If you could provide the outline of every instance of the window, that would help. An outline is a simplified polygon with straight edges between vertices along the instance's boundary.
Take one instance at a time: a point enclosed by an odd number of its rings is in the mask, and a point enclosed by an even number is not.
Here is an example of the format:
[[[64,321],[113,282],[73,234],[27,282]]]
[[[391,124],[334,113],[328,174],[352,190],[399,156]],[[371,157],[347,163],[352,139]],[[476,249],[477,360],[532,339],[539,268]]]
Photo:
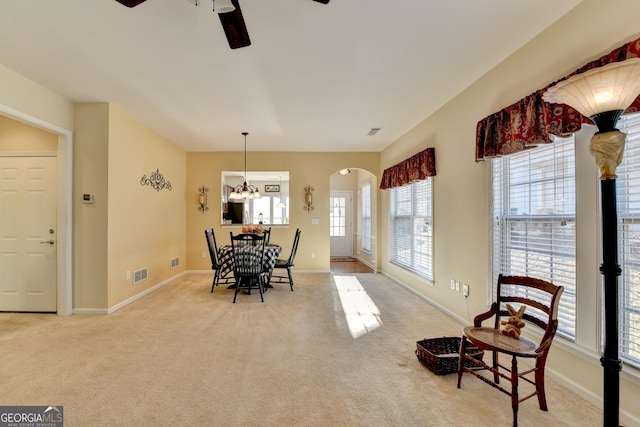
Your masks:
[[[390,261],[429,280],[433,280],[433,241],[432,194],[432,179],[427,179],[391,189],[390,205]]]
[[[252,219],[251,224],[271,224],[271,206],[272,198],[268,196],[262,196],[261,198],[255,199],[250,200],[251,214]]]
[[[624,157],[621,164],[617,170],[618,177],[617,181],[619,253],[619,259],[622,269],[622,274],[619,279],[620,291],[619,299],[620,303],[620,346],[621,359],[640,368],[640,114],[622,116],[618,123],[618,128],[627,134],[627,138]]]
[[[330,223],[330,237],[346,237],[346,197],[341,196],[339,197],[330,197],[330,217],[329,219]]]
[[[560,303],[558,332],[567,338],[575,339],[576,305],[575,167],[574,138],[570,137],[545,146],[492,160],[493,182],[493,228],[493,282],[495,286],[499,274],[530,276],[540,278],[565,287]]]
[[[221,171],[221,180],[222,202],[221,207],[222,223],[228,224],[259,223],[261,219],[264,225],[280,225],[289,223],[289,171]],[[260,191],[262,197],[242,199],[230,197],[238,187],[242,188],[244,182]]]
[[[247,204],[250,211],[251,224],[259,224],[261,220],[263,224],[287,224],[288,222],[286,205],[287,199],[283,197],[261,195],[263,196],[259,198],[247,200]]]
[[[371,249],[371,201],[370,203],[371,195],[371,184],[368,182],[361,187],[361,224],[362,228],[361,239],[361,247],[364,252],[370,253]]]

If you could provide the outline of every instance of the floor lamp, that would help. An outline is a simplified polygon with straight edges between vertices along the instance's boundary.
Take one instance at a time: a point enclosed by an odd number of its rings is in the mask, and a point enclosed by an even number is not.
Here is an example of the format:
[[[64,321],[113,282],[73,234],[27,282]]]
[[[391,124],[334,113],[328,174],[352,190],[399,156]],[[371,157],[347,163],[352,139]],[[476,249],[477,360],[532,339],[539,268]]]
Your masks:
[[[599,129],[591,140],[590,151],[601,171],[601,197],[602,243],[603,257],[600,269],[604,279],[604,305],[605,341],[603,354],[600,360],[604,371],[603,404],[604,427],[619,426],[619,373],[623,367],[619,355],[618,277],[622,273],[618,261],[617,212],[616,201],[616,168],[622,159],[626,135],[615,128],[617,120],[640,93],[640,58],[634,58],[623,61],[613,63],[578,74],[553,86],[546,91],[542,98],[547,102],[567,104],[592,120]]]

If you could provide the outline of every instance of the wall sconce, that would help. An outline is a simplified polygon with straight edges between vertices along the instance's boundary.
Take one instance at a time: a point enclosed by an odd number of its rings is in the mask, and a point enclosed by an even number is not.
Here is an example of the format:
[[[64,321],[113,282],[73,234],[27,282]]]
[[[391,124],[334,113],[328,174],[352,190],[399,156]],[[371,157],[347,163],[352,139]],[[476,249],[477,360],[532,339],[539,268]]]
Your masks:
[[[209,210],[209,207],[207,206],[208,202],[207,194],[206,193],[210,190],[203,185],[202,187],[198,188],[199,196],[199,203],[198,210],[202,212],[204,215],[204,212]]]
[[[313,196],[312,192],[314,191],[314,188],[309,185],[304,188],[305,194],[305,204],[303,207],[304,210],[309,212],[313,210],[314,210],[313,203]]]

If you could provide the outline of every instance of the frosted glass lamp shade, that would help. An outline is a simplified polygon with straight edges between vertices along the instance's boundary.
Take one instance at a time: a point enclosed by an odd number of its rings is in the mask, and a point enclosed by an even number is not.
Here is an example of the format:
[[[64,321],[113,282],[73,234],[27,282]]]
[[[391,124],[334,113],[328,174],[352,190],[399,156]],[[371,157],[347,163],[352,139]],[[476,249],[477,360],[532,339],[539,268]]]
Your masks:
[[[231,0],[214,0],[214,2],[213,7],[215,12],[219,14],[231,12],[231,11],[235,10],[235,6],[232,4]]]
[[[550,103],[561,103],[569,105],[580,112],[583,116],[591,117],[601,113],[626,109],[640,93],[640,58],[632,58],[624,61],[612,63],[577,74],[563,81],[548,89],[543,95],[543,100]]]

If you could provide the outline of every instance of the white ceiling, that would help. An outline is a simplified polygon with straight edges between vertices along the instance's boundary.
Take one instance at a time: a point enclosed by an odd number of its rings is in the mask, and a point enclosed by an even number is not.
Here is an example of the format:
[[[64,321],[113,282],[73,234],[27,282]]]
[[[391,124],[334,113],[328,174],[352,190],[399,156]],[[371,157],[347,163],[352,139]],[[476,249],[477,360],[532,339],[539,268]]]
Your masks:
[[[331,0],[327,6],[310,0],[239,0],[253,45],[231,51],[210,0],[173,0],[149,0],[130,10],[113,0],[0,0],[0,63],[75,102],[111,102],[188,151],[242,151],[242,131],[249,132],[247,151],[379,151],[393,142],[579,3],[582,0]],[[372,127],[383,128],[376,136],[366,136]]]

